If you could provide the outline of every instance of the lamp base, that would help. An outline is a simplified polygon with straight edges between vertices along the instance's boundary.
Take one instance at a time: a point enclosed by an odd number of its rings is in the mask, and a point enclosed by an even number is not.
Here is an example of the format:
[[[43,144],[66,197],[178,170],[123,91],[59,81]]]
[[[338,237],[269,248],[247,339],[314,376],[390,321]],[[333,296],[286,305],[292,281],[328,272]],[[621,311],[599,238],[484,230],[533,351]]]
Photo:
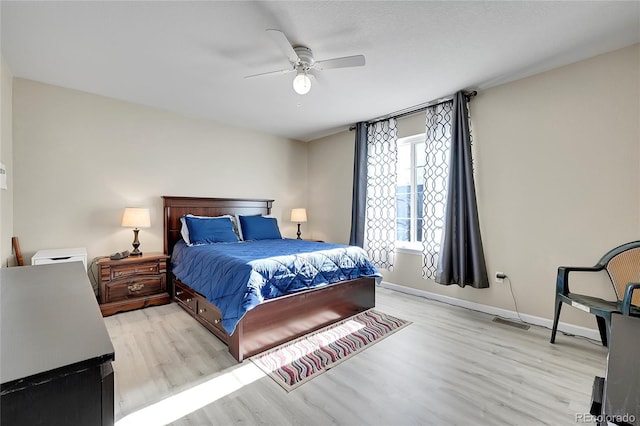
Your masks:
[[[300,225],[302,224],[298,223],[297,226],[298,226],[297,231],[297,239],[301,239],[301,234]]]
[[[133,230],[134,234],[134,239],[132,245],[134,249],[130,254],[130,256],[140,256],[143,254],[139,249],[140,243],[138,237],[139,229],[136,228]]]

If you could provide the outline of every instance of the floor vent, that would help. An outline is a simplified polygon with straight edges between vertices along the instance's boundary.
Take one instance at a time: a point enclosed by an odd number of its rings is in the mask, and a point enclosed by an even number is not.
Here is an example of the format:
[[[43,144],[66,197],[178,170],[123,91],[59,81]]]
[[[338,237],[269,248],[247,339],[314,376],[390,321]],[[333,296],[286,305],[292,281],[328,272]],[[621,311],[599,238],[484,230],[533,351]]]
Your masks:
[[[493,322],[518,328],[525,330],[527,330],[531,327],[527,324],[510,320],[499,317],[494,317]]]

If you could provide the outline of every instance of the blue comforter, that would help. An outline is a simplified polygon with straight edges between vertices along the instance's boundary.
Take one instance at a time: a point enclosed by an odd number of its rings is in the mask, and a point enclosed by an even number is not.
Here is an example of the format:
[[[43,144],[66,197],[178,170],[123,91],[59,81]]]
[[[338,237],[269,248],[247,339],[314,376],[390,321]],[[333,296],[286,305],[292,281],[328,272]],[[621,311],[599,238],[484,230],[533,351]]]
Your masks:
[[[188,247],[181,239],[174,248],[172,258],[172,271],[178,279],[206,297],[211,302],[219,308],[222,313],[222,325],[229,334],[233,333],[237,324],[246,312],[265,300],[311,288],[318,287],[344,280],[367,276],[377,277],[381,276],[375,267],[370,263],[364,250],[359,247],[289,239],[278,239],[224,243],[219,243]]]

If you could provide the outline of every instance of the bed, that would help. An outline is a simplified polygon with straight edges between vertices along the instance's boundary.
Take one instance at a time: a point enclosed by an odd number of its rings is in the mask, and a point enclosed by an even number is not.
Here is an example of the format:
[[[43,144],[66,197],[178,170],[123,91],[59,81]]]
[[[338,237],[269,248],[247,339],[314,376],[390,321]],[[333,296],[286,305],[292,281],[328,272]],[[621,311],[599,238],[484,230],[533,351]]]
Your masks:
[[[231,334],[223,326],[222,314],[219,308],[209,301],[205,295],[193,289],[188,282],[183,282],[177,278],[169,266],[169,289],[175,302],[227,345],[232,356],[240,362],[249,357],[323,327],[375,307],[375,277],[367,277],[350,279],[266,300],[249,310],[237,323]],[[187,214],[201,216],[242,215],[270,215],[273,200],[187,197],[163,196],[164,204],[164,252],[171,256],[177,243],[182,240],[180,218]]]

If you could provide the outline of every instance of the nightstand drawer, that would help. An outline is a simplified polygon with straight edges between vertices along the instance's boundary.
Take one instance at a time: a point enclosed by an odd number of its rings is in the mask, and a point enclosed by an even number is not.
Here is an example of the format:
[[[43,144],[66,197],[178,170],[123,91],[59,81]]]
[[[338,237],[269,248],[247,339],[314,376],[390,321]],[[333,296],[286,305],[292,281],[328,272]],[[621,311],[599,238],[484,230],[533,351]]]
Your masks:
[[[128,264],[113,266],[111,268],[111,274],[110,278],[113,280],[123,278],[130,276],[139,275],[155,275],[159,274],[160,270],[158,262],[149,262],[137,264]]]
[[[157,276],[155,277],[133,277],[129,279],[110,282],[106,284],[106,301],[111,302],[123,299],[148,295],[158,293],[164,291],[164,277]]]

